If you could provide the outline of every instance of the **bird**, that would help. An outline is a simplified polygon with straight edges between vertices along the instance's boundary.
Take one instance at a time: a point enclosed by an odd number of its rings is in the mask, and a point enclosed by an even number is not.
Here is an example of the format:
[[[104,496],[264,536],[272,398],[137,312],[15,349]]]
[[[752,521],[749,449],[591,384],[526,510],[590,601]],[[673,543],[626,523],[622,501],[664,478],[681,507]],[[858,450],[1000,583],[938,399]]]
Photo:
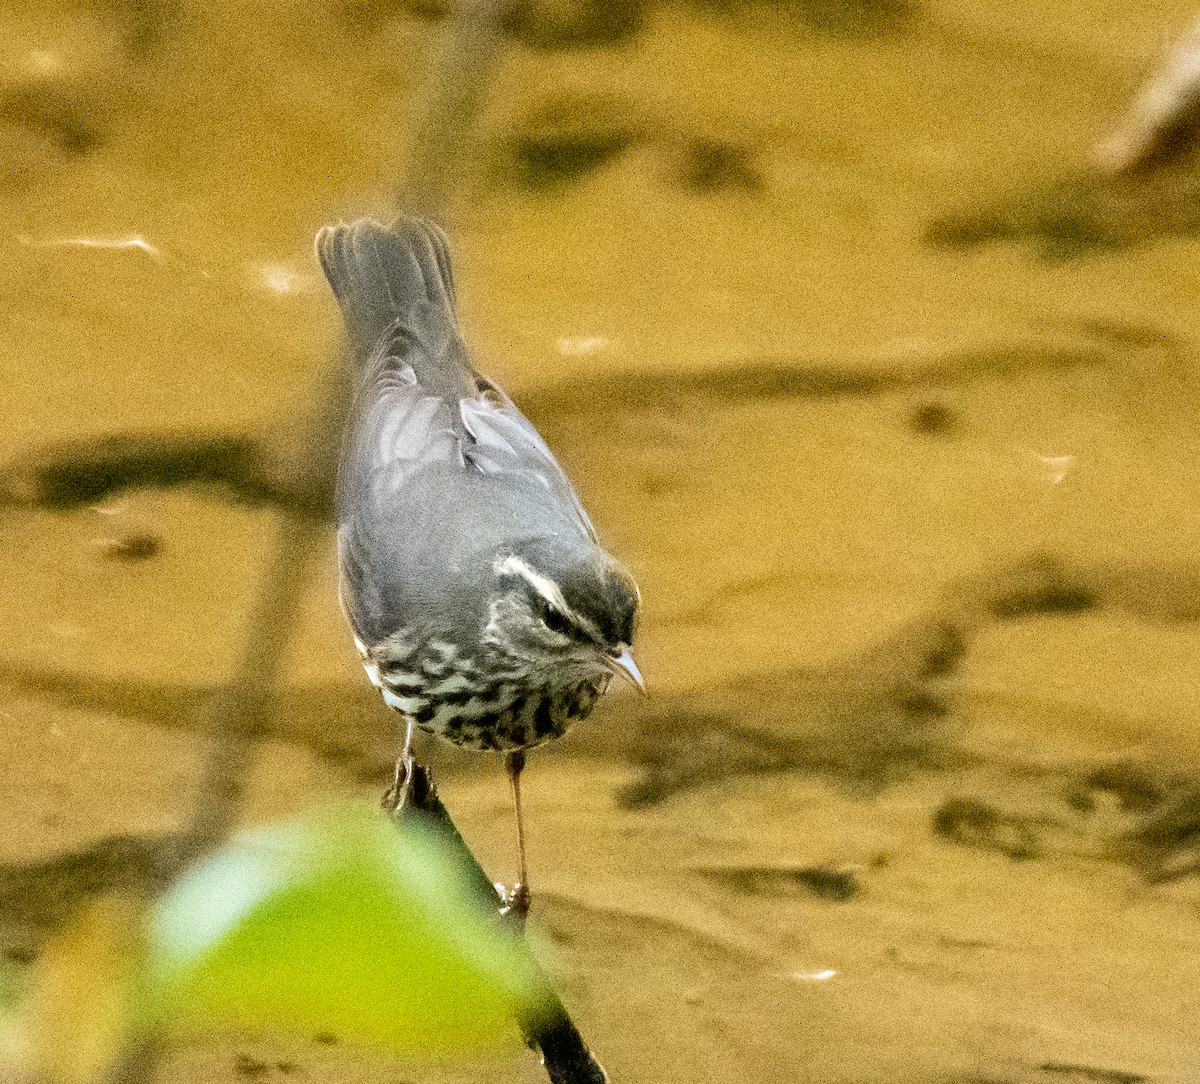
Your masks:
[[[402,216],[388,226],[368,218],[321,228],[316,237],[317,258],[342,313],[353,393],[337,470],[336,505],[340,600],[367,676],[405,723],[402,751],[397,761],[396,801],[401,802],[413,769],[413,727],[465,748],[503,753],[513,791],[520,877],[509,898],[526,911],[529,901],[520,783],[526,751],[557,738],[589,714],[615,675],[646,691],[632,653],[641,596],[632,573],[605,550],[570,481],[541,435],[500,388],[475,368],[459,325],[449,245],[440,227],[425,218]]]

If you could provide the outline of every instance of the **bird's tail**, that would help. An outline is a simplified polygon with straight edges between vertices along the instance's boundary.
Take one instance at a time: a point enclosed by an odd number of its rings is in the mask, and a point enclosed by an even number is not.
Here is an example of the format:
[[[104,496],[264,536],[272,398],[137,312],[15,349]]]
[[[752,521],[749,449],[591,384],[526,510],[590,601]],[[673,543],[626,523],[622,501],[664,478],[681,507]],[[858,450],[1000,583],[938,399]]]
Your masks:
[[[402,217],[389,227],[368,219],[321,228],[316,237],[316,250],[320,264],[341,307],[355,360],[361,364],[377,349],[386,334],[398,327],[417,332],[428,323],[431,312],[454,323],[455,294],[448,244],[440,228],[425,219]]]

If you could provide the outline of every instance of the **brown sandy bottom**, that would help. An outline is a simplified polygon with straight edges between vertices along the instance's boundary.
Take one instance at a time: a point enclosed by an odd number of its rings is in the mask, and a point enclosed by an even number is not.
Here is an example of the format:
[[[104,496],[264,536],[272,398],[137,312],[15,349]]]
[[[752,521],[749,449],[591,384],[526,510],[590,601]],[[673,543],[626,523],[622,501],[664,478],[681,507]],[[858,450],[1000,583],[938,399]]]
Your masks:
[[[557,748],[531,757],[527,788],[536,931],[567,1002],[615,1081],[783,1080],[1126,1084],[1195,1072],[1197,908],[1189,786],[1200,779],[1200,553],[1196,269],[1188,241],[1052,265],[1000,248],[949,256],[924,246],[924,226],[950,204],[985,200],[1077,164],[1188,5],[943,3],[647,6],[641,29],[612,46],[565,52],[529,38],[505,55],[485,125],[485,162],[455,233],[468,328],[489,369],[514,392],[560,454],[608,543],[636,569],[646,601],[639,657],[654,696],[614,697]],[[34,3],[0,14],[0,368],[7,411],[0,452],[18,462],[50,444],[128,432],[245,434],[273,449],[335,342],[334,316],[308,255],[321,222],[384,208],[403,149],[395,143],[434,5],[367,18],[354,5],[78,5],[50,14]],[[113,833],[156,834],[180,824],[194,793],[200,710],[234,658],[271,517],[209,491],[131,491],[71,513],[6,506],[0,524],[1,861],[20,864],[68,853]],[[365,686],[336,610],[332,547],[311,595],[245,816],[258,823],[349,792],[374,800],[395,750],[394,723]],[[411,1066],[325,1038],[212,1040],[173,1049],[161,1080],[536,1081],[545,1076],[514,1035],[513,1051],[481,1067]],[[442,796],[495,879],[512,880],[515,862],[507,789],[498,765],[438,749]],[[31,884],[8,866],[0,882],[7,942],[19,955],[106,871],[67,871]],[[139,235],[156,251],[74,244]],[[1165,807],[1163,827],[1126,837]]]

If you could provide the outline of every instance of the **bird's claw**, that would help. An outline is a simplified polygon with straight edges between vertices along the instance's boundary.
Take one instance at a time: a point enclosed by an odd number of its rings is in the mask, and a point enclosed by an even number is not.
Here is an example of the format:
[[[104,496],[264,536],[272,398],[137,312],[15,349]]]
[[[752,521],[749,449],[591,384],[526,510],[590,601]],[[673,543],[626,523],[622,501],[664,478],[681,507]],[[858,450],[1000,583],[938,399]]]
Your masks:
[[[393,782],[385,792],[381,799],[381,808],[386,812],[393,815],[400,813],[409,801],[412,786],[414,762],[411,756],[406,754],[397,760]]]
[[[500,915],[516,924],[518,931],[523,930],[531,905],[531,896],[528,886],[519,882],[510,890],[501,884],[496,886],[501,898]]]

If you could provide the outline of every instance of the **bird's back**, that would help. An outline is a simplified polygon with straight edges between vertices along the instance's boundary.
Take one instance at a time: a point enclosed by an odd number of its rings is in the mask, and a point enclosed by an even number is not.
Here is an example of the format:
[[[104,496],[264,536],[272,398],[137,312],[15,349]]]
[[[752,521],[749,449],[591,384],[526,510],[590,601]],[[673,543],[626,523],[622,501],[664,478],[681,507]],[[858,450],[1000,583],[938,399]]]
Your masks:
[[[323,228],[317,236],[317,255],[343,312],[355,387],[353,413],[339,467],[338,513],[344,601],[356,631],[370,642],[391,634],[400,622],[435,610],[473,620],[454,596],[469,596],[469,558],[486,551],[491,541],[533,531],[578,535],[582,544],[595,537],[573,489],[540,435],[499,389],[473,368],[457,323],[453,274],[446,240],[435,224],[404,217],[389,227],[369,220]]]

